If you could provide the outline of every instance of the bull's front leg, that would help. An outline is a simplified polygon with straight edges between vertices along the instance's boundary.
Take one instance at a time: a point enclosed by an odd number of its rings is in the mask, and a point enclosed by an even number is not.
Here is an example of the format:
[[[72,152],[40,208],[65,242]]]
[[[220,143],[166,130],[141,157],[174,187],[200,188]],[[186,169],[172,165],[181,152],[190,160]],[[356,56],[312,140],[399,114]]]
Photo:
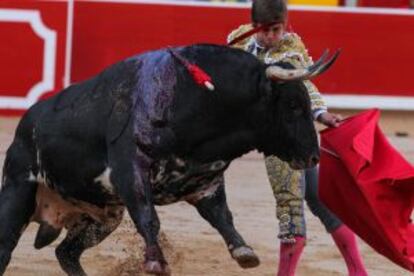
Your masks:
[[[145,259],[144,268],[147,273],[159,275],[170,275],[169,269],[158,242],[158,234],[160,226],[159,220],[152,200],[152,193],[149,181],[149,166],[151,162],[150,158],[136,148],[132,150],[131,148],[119,146],[119,148],[112,149],[110,156],[111,167],[113,170],[111,174],[111,180],[114,184],[121,199],[127,208],[130,216],[134,223],[138,231],[144,239],[146,245],[145,254]],[[131,156],[131,149],[135,154]]]
[[[231,255],[238,263],[242,268],[249,268],[258,266],[260,263],[259,259],[254,252],[251,247],[247,246],[241,235],[237,231],[233,223],[233,218],[231,213],[227,204],[224,186],[224,177],[222,175],[214,180],[218,182],[219,186],[213,195],[208,195],[195,201],[188,201],[195,206],[201,216],[211,224],[221,235],[226,243]]]

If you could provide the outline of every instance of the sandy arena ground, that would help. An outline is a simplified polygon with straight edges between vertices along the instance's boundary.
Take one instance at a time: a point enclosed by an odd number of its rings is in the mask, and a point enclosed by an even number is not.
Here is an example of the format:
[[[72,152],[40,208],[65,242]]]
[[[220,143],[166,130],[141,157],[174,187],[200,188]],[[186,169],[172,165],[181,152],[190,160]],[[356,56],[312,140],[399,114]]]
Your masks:
[[[189,275],[193,276],[206,275],[222,276],[241,275],[275,275],[278,254],[277,225],[275,217],[275,204],[265,172],[262,156],[254,152],[234,162],[226,173],[228,201],[234,216],[236,226],[245,239],[255,250],[261,260],[261,265],[255,269],[243,270],[231,258],[219,234],[199,216],[195,209],[185,203],[180,203],[157,208],[161,220],[162,236],[162,244],[174,275]],[[124,222],[113,234],[98,246],[86,252],[81,259],[88,275],[143,275],[138,271],[141,258],[142,239],[137,236],[129,218],[125,217]],[[335,245],[318,220],[307,210],[308,234],[308,241],[298,269],[297,275],[313,276],[346,275],[346,267]],[[33,248],[34,236],[38,226],[32,223],[27,229],[14,252],[12,260],[5,275],[12,276],[40,275],[45,276],[63,275],[54,256],[54,249],[62,238],[46,248],[38,251]],[[363,242],[358,241],[370,276],[412,275],[375,252]],[[18,119],[0,118],[0,166],[4,163],[5,152],[11,141]],[[403,138],[391,138],[392,142],[410,161],[414,163],[414,139],[409,137]]]

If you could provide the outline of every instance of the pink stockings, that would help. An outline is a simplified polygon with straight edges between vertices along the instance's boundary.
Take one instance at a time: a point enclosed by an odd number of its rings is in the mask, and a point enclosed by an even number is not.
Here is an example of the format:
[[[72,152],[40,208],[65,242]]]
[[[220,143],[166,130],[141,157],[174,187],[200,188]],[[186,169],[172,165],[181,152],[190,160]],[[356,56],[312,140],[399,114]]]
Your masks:
[[[346,225],[342,224],[341,226],[334,230],[331,234],[334,241],[341,253],[346,263],[348,271],[349,276],[367,276],[368,274],[363,263],[357,244],[355,235]]]
[[[334,230],[331,234],[333,239],[344,259],[347,266],[349,276],[368,276],[358,249],[355,234],[346,226],[342,224],[341,226]],[[296,242],[292,244],[286,243],[282,243],[280,247],[280,255],[279,268],[277,276],[294,276],[298,262],[305,245],[305,238],[298,236],[295,238]]]
[[[280,247],[279,268],[277,276],[294,276],[298,262],[305,245],[305,238],[300,236],[295,236],[296,243],[281,243]]]

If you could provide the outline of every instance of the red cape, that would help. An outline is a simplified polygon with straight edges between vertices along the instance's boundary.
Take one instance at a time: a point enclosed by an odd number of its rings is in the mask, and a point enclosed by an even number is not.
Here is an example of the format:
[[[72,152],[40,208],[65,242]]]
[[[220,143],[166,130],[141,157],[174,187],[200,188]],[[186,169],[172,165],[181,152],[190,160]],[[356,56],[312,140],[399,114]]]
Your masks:
[[[404,268],[414,272],[414,226],[411,222],[410,216],[414,206],[414,169],[389,143],[377,124],[380,112],[374,109],[347,119],[340,127],[328,129],[321,132],[321,155],[319,185],[319,194],[322,202],[331,210],[349,227],[360,237],[378,252]]]

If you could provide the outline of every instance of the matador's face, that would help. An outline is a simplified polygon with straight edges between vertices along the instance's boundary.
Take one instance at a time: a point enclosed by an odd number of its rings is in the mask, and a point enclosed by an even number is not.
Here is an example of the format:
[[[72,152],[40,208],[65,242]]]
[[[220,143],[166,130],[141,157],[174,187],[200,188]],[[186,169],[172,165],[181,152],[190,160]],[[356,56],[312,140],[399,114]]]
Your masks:
[[[279,42],[281,39],[285,30],[285,24],[283,23],[277,23],[269,27],[263,29],[257,33],[256,34],[256,40],[258,44],[266,49],[273,48],[271,47],[276,47]],[[260,24],[256,25],[260,27]]]

